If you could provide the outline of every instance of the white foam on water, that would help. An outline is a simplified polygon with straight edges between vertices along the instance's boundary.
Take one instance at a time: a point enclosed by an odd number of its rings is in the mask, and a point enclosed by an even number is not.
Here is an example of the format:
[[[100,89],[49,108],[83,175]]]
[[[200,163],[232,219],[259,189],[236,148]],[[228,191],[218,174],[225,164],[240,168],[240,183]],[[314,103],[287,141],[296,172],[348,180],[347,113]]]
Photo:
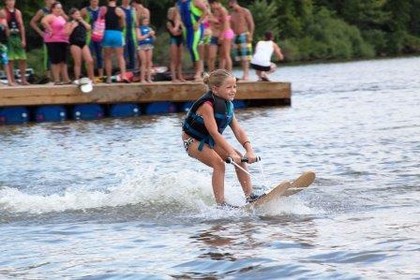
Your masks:
[[[101,190],[92,190],[82,186],[69,188],[62,192],[53,194],[39,194],[27,193],[16,188],[8,187],[0,187],[0,210],[15,213],[41,214],[54,212],[75,211],[81,211],[111,207],[119,207],[139,205],[143,211],[158,214],[168,214],[186,213],[191,217],[200,217],[206,219],[218,219],[253,214],[242,209],[234,210],[224,210],[216,207],[211,184],[211,174],[207,172],[184,170],[176,173],[164,174],[157,172],[156,167],[150,167],[146,170],[132,174],[120,174],[120,183],[116,186]],[[258,209],[255,213],[259,215],[305,214],[312,214],[310,210],[301,200],[294,198],[284,198],[279,201],[274,201]],[[226,182],[225,187],[225,196],[227,201],[232,204],[241,206],[245,204],[244,196],[239,184],[235,181],[233,186]]]
[[[71,210],[82,210],[109,207],[114,207],[139,204],[152,205],[156,204],[161,205],[181,204],[187,207],[192,207],[196,205],[196,201],[211,201],[213,197],[210,182],[208,176],[196,172],[186,171],[165,175],[158,175],[152,170],[144,170],[136,175],[123,175],[120,185],[103,190],[89,190],[82,186],[78,188],[73,187],[59,194],[43,195],[45,194],[29,194],[16,188],[8,187],[4,187],[0,188],[0,209],[11,212],[20,213],[25,212],[34,214],[38,214],[52,212],[61,212]]]

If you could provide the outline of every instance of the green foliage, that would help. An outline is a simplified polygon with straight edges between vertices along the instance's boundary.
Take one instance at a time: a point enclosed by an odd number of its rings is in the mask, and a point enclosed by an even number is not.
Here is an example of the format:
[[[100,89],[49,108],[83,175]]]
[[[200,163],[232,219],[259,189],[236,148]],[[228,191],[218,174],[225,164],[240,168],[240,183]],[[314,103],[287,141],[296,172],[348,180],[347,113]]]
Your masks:
[[[265,32],[270,30],[273,34],[278,35],[280,30],[280,26],[278,20],[276,16],[276,10],[277,6],[276,6],[275,2],[269,3],[265,0],[257,0],[247,8],[252,12],[255,24],[254,41],[257,41],[262,39]]]

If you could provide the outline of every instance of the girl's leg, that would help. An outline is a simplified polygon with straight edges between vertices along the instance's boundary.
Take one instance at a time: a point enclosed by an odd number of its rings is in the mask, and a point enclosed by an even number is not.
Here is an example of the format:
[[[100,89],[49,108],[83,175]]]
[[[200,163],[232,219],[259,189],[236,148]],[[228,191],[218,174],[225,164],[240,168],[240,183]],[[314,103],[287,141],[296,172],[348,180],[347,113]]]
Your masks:
[[[69,83],[71,82],[68,74],[68,69],[67,64],[66,62],[62,62],[61,64],[60,62],[60,74],[62,78],[62,81],[65,83]]]
[[[73,58],[74,64],[74,79],[76,80],[80,79],[81,73],[82,54],[81,51],[80,47],[75,45],[71,45],[70,50],[71,54]]]
[[[9,83],[11,86],[15,86],[17,85],[16,82],[14,74],[14,62],[13,60],[9,60],[8,65],[4,67],[6,68],[7,67],[10,74],[11,72],[10,78],[11,82]]]
[[[4,71],[6,72],[6,76],[8,81],[8,85],[10,86],[14,86],[17,84],[14,84],[12,79],[13,73],[9,67],[8,64],[5,64],[4,67]]]
[[[214,196],[217,204],[221,204],[225,202],[224,191],[225,167],[225,163],[219,155],[214,150],[209,148],[208,146],[204,146],[202,151],[198,151],[199,141],[194,141],[189,147],[188,152],[190,156],[197,159],[201,162],[212,168],[213,168],[212,180],[212,184]]]
[[[151,83],[152,82],[153,64],[153,49],[150,49],[146,51],[147,66],[147,81]]]
[[[225,61],[225,65],[224,65],[226,70],[231,71],[232,69],[232,60],[230,55],[231,49],[231,39],[226,39],[226,37],[223,41],[223,48],[222,48],[224,60]]]
[[[140,68],[140,82],[143,83],[145,82],[146,72],[146,64],[147,64],[145,52],[144,50],[140,49],[138,53],[139,55],[139,60],[141,61]]]
[[[112,52],[112,48],[107,47],[105,48],[104,49],[104,62],[105,70],[107,78],[106,82],[109,83],[111,83],[112,69],[112,62],[111,58]]]
[[[66,83],[70,83],[71,81],[68,74],[67,60],[67,55],[69,44],[67,43],[60,43],[59,47],[61,51],[60,58],[60,63],[61,61],[60,68],[60,72],[62,79],[63,82]]]
[[[123,47],[119,47],[115,49],[117,57],[118,63],[120,69],[121,77],[124,81],[125,80],[127,79],[126,74],[126,65],[124,57],[124,49]]]
[[[85,60],[87,70],[87,74],[90,80],[94,81],[94,61],[89,48],[86,44],[82,50],[82,54],[84,62]]]
[[[178,56],[177,49],[177,45],[175,44],[171,44],[170,47],[170,65],[171,77],[173,82],[178,82],[176,73],[177,67],[178,58],[176,57]]]
[[[240,183],[244,193],[246,197],[247,197],[252,194],[253,189],[251,179],[249,175],[235,166],[235,170],[239,183]],[[214,148],[218,155],[223,159],[227,158],[229,155],[222,149],[216,146]],[[240,165],[239,166],[246,170],[248,170],[247,165],[246,163],[242,162],[238,164]],[[234,151],[242,158],[244,156],[237,150]]]
[[[24,85],[29,85],[29,83],[26,78],[26,71],[27,65],[26,60],[19,60],[19,67],[21,75],[21,84]]]
[[[214,44],[212,44],[209,46],[208,61],[208,71],[211,72],[216,69],[215,68],[217,55],[218,46]]]
[[[262,80],[261,71],[260,70],[256,70],[256,75],[258,76],[259,80]]]
[[[56,84],[60,83],[61,82],[60,79],[60,73],[61,65],[59,64],[54,63],[54,65],[52,62],[51,66],[51,70],[53,79]]]
[[[178,79],[183,82],[185,82],[186,81],[183,76],[182,64],[183,60],[183,45],[179,45],[178,47],[177,45],[177,59],[178,57],[177,65],[177,69]]]

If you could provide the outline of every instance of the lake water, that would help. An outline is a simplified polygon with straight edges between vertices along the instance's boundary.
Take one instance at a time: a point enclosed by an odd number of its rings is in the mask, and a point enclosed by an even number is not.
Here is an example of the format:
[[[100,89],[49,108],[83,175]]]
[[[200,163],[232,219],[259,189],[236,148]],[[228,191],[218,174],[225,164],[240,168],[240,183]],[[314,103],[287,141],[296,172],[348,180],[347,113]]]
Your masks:
[[[285,179],[293,179],[305,170],[313,170],[318,175],[315,183],[305,191],[252,213],[239,210],[228,211],[216,209],[211,189],[211,174],[208,168],[187,156],[181,146],[179,126],[184,114],[164,116],[143,116],[131,119],[107,119],[99,121],[36,124],[0,127],[0,279],[327,279],[420,279],[420,57],[409,58],[285,67],[280,67],[271,78],[292,82],[292,107],[251,108],[236,111],[237,118],[248,133],[255,149],[264,160],[250,167],[256,189],[265,190]],[[244,204],[244,199],[231,166],[227,166],[226,197],[232,204]],[[226,136],[233,141],[230,131]]]

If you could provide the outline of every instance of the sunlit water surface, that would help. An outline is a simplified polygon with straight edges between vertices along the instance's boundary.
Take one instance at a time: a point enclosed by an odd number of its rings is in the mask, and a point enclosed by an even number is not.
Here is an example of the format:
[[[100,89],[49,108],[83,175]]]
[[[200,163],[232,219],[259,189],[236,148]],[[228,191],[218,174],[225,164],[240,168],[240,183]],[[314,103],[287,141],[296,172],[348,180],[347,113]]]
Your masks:
[[[420,58],[398,59],[287,67],[280,67],[272,78],[292,82],[292,106],[253,108],[237,111],[237,117],[250,136],[254,147],[263,160],[251,166],[256,190],[265,190],[283,180],[295,178],[304,170],[315,170],[317,178],[313,186],[297,195],[278,201],[254,213],[239,210],[226,211],[215,208],[211,187],[211,174],[208,168],[187,156],[181,147],[180,124],[184,114],[164,116],[143,116],[131,119],[39,124],[0,127],[0,279],[60,279],[65,278],[88,279],[276,279],[286,277],[297,279],[419,279],[420,268]],[[228,201],[239,205],[245,202],[231,166],[227,166],[226,195]],[[233,141],[230,131],[226,136]]]

